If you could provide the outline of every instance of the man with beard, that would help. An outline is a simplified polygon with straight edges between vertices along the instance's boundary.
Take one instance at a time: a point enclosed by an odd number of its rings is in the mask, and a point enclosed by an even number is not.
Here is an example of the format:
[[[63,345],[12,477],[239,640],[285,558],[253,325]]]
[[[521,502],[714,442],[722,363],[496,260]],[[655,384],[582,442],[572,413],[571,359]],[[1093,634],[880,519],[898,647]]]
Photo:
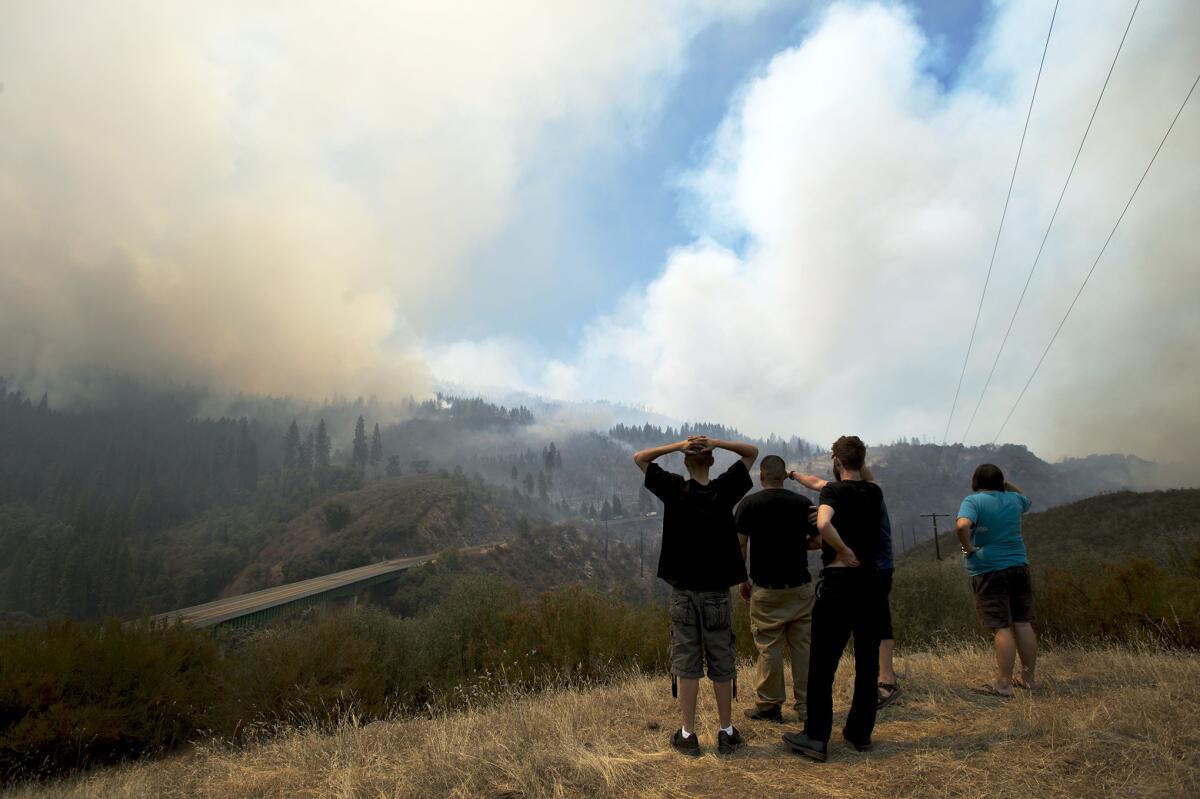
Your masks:
[[[808,475],[790,475],[810,488],[821,482],[817,524],[822,540],[823,572],[813,613],[812,644],[808,682],[808,711],[803,732],[784,734],[784,742],[795,752],[822,762],[828,758],[828,743],[832,729],[832,688],[840,656],[853,635],[855,664],[854,698],[841,736],[861,752],[869,748],[876,716],[879,644],[878,592],[875,558],[879,546],[883,496],[879,486],[863,478],[867,446],[856,436],[843,436],[833,443],[832,458],[836,480],[828,483]]]

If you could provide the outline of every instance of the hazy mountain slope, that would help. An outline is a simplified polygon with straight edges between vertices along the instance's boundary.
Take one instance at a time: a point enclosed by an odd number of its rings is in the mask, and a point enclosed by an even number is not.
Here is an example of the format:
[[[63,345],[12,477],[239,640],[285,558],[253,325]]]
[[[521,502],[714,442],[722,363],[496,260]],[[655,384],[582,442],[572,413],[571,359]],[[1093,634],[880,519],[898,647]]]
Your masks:
[[[519,519],[526,514],[536,514],[538,509],[508,492],[461,476],[429,474],[387,478],[372,482],[357,490],[342,492],[314,506],[283,524],[222,594],[234,594],[281,582],[291,582],[380,560],[441,551],[445,549],[511,538],[516,534]],[[328,521],[342,507],[346,518],[340,523]]]
[[[1100,495],[1026,515],[1023,524],[1023,534],[1031,561],[1037,569],[1068,566],[1081,560],[1124,560],[1136,555],[1160,562],[1179,557],[1190,557],[1200,542],[1200,489],[1183,489],[1137,493],[1126,491]],[[958,547],[950,520],[943,528],[942,556],[958,557]],[[933,558],[934,552],[933,541],[926,541],[905,556],[914,560]]]

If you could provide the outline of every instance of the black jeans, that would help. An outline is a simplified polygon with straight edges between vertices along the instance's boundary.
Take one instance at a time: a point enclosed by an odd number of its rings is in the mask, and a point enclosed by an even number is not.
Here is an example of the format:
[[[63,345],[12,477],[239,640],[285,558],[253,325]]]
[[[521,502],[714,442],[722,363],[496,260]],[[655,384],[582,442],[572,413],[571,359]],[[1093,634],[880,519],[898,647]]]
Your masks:
[[[854,639],[855,675],[853,699],[844,730],[845,735],[857,744],[870,741],[876,718],[879,644],[878,583],[873,569],[826,568],[823,572],[813,613],[807,699],[807,716],[804,731],[809,737],[828,742],[832,729],[832,688],[839,661],[851,635]]]

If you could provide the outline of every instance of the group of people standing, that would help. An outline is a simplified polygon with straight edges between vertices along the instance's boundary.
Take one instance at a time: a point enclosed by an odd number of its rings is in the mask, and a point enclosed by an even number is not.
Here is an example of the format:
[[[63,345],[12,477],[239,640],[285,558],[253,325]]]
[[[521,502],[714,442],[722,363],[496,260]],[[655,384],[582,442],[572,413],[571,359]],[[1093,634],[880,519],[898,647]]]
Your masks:
[[[718,753],[730,754],[745,742],[732,722],[732,701],[736,688],[736,663],[730,589],[737,585],[750,605],[751,627],[758,652],[754,707],[744,710],[750,720],[782,723],[786,695],[784,659],[790,660],[794,708],[803,730],[782,735],[790,750],[819,761],[826,761],[833,724],[832,689],[840,658],[852,638],[855,668],[853,697],[841,737],[860,752],[870,748],[877,712],[900,693],[892,662],[894,646],[889,599],[893,570],[890,522],[882,491],[866,463],[866,447],[856,435],[840,437],[831,448],[833,480],[788,470],[782,457],[768,454],[758,465],[762,491],[747,496],[753,486],[750,472],[760,453],[751,443],[694,437],[637,452],[633,458],[645,476],[645,487],[664,503],[662,543],[657,575],[670,585],[671,672],[678,687],[682,723],[670,741],[676,750],[692,756],[702,753],[694,723],[699,683],[705,672],[712,683],[719,715]],[[1030,501],[987,463],[976,470],[972,493],[960,508],[957,529],[982,622],[996,630],[997,677],[973,690],[997,696],[1012,696],[1012,687],[1032,687],[1037,645],[1032,631],[1033,603],[1019,521]],[[687,478],[664,470],[655,460],[675,451],[683,453]],[[727,449],[739,458],[720,475],[710,477],[714,449]],[[808,568],[808,551],[821,549],[821,581],[815,587]],[[789,479],[819,494],[818,503],[784,486]],[[1011,674],[1019,651],[1024,672],[1015,680]]]

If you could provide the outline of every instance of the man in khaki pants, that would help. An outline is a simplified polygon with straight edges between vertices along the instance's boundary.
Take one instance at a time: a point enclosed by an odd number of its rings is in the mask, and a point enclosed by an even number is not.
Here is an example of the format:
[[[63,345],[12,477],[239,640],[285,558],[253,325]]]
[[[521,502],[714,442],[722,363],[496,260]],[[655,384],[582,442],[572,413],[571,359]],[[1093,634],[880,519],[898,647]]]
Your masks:
[[[786,701],[784,658],[786,652],[791,664],[794,704],[800,722],[806,718],[806,691],[809,666],[810,631],[815,590],[807,566],[809,542],[816,541],[817,531],[811,515],[816,511],[810,499],[783,487],[787,474],[785,462],[777,455],[762,458],[759,475],[763,490],[745,497],[738,508],[735,520],[744,557],[749,543],[749,582],[742,586],[742,597],[749,599],[751,627],[759,654],[757,664],[756,707],[745,711],[747,718],[782,723],[782,704]]]

